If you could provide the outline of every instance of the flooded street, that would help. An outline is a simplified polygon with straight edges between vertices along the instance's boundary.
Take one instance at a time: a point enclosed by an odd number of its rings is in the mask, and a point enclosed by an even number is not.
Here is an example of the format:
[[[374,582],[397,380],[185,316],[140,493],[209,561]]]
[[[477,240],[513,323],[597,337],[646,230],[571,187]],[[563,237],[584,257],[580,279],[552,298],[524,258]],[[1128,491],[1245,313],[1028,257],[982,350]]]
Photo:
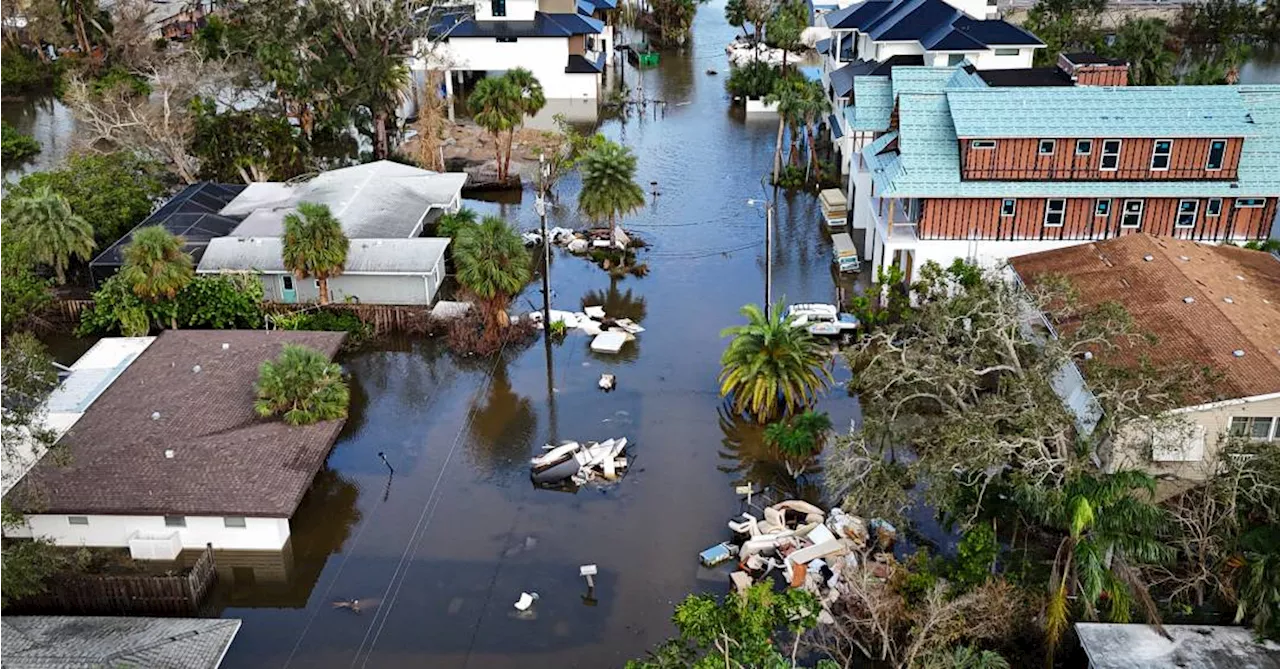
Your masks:
[[[716,381],[724,327],[740,322],[739,306],[763,300],[764,209],[746,202],[763,198],[759,178],[770,162],[777,120],[745,121],[731,113],[721,76],[705,75],[708,68],[726,71],[722,48],[735,30],[724,23],[720,5],[701,8],[688,54],[664,53],[661,67],[645,73],[645,93],[669,101],[665,116],[605,122],[601,131],[632,146],[639,158],[639,182],[657,182],[658,197],[626,223],[653,245],[640,257],[650,265],[650,276],[617,280],[584,260],[556,252],[552,269],[553,308],[574,310],[601,303],[611,315],[632,317],[648,329],[618,357],[593,354],[586,336],[573,332],[548,355],[542,340],[493,360],[458,360],[433,340],[404,340],[344,359],[354,383],[352,416],[295,523],[292,545],[272,584],[262,577],[273,569],[221,563],[220,615],[245,620],[226,662],[233,667],[443,667],[618,666],[672,634],[672,606],[691,591],[728,589],[724,574],[700,572],[696,553],[725,537],[725,521],[740,508],[732,486],[747,473],[765,477],[783,470],[760,458],[760,429],[724,415]],[[781,201],[775,240],[775,295],[793,301],[834,301],[829,242],[819,227],[816,198],[806,195]],[[532,488],[526,463],[548,440],[602,440],[625,435],[634,445],[633,469],[618,486],[569,494]],[[501,215],[528,230],[538,226],[530,192],[520,204],[467,203],[481,213]],[[559,183],[560,204],[551,210],[550,224],[578,228],[576,175]],[[856,403],[836,388],[823,407],[842,430],[856,413]],[[533,618],[516,617],[513,605],[522,591],[540,593]],[[599,565],[594,602],[584,602],[583,563]],[[542,307],[539,281],[515,301],[520,311]],[[618,390],[604,395],[595,384],[603,371],[617,374]],[[361,599],[362,614],[332,607],[333,600]],[[395,470],[393,477],[377,455],[381,451]]]

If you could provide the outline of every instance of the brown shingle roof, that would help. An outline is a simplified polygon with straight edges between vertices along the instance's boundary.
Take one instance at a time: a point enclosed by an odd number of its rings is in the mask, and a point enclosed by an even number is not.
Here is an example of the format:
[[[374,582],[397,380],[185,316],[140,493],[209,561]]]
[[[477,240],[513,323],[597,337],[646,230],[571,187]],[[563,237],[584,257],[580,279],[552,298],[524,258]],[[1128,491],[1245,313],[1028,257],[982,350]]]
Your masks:
[[[1192,362],[1211,366],[1223,374],[1217,390],[1222,400],[1280,392],[1280,264],[1270,253],[1135,234],[1118,238],[1012,258],[1010,262],[1021,278],[1031,284],[1041,274],[1061,274],[1073,281],[1085,306],[1108,301],[1120,302],[1131,313],[1139,330],[1157,335],[1159,342],[1150,353],[1156,363]],[[1244,351],[1242,358],[1234,355],[1236,350]]]
[[[277,419],[263,420],[254,413],[255,385],[260,364],[277,356],[286,342],[310,346],[332,358],[343,342],[344,333],[235,330],[213,331],[182,330],[164,332],[109,386],[58,444],[64,446],[71,462],[62,465],[45,456],[17,488],[34,494],[35,512],[95,514],[186,515],[290,517],[325,459],[345,420],[328,421],[295,428]],[[175,458],[165,458],[165,449],[173,449]]]

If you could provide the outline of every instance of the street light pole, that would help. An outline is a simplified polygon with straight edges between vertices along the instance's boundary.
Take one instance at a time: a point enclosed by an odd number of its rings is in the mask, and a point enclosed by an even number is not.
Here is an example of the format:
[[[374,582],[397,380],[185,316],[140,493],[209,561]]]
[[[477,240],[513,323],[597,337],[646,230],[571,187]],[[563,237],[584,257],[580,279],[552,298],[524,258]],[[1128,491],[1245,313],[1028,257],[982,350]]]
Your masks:
[[[774,205],[773,201],[769,201],[766,207],[765,262],[766,267],[765,294],[765,302],[764,306],[766,313],[771,309],[772,301],[772,236]]]
[[[546,181],[549,174],[549,167],[546,161],[545,154],[539,153],[539,192],[534,204],[540,218],[542,242],[544,249],[544,263],[542,275],[544,299],[543,324],[545,336],[549,339],[551,333],[550,308],[550,283],[549,279],[550,261],[550,240],[547,226]]]

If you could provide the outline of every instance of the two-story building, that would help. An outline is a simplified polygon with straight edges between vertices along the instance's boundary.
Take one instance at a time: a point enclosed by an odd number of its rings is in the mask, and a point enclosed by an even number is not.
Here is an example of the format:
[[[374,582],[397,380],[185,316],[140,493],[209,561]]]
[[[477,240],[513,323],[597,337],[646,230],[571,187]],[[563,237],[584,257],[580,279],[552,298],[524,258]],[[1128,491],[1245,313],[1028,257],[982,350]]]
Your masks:
[[[474,6],[461,13],[447,13],[431,29],[432,42],[425,40],[419,45],[420,58],[411,62],[412,69],[444,72],[445,95],[452,98],[455,87],[468,79],[521,67],[530,70],[540,83],[548,100],[595,100],[599,97],[609,53],[614,45],[609,16],[616,7],[616,0],[477,0]]]
[[[1125,87],[1121,86],[992,86],[970,66],[955,68],[895,67],[885,84],[867,88],[854,113],[854,126],[870,138],[851,177],[852,228],[863,236],[863,254],[876,267],[898,264],[910,282],[919,266],[930,259],[945,265],[960,257],[992,266],[1016,255],[1137,233],[1206,242],[1266,240],[1275,221],[1280,185],[1280,86]]]
[[[886,77],[893,67],[916,65],[946,67],[967,62],[979,70],[999,70],[1031,67],[1035,50],[1045,46],[1039,39],[1017,26],[996,18],[996,9],[992,0],[865,0],[822,15],[817,21],[831,31],[831,38],[819,44],[823,55],[823,81],[834,111],[830,121],[833,143],[841,154],[842,169],[847,173],[852,164],[852,155],[861,147],[853,145],[852,128],[843,111],[855,100],[855,82],[863,76]]]

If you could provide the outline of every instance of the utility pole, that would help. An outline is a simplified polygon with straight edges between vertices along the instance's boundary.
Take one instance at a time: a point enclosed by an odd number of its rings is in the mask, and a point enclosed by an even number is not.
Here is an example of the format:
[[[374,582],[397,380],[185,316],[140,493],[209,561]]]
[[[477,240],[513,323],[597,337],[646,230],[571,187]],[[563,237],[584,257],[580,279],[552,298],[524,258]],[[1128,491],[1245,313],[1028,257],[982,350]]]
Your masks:
[[[544,263],[542,275],[544,299],[543,325],[548,344],[550,340],[550,284],[549,280],[550,260],[550,241],[547,223],[546,182],[550,172],[544,152],[539,154],[539,189],[535,207],[540,218],[541,226],[542,244],[544,248]]]
[[[765,288],[765,300],[764,309],[767,314],[772,307],[772,246],[774,206],[774,202],[769,200],[766,207],[765,256],[766,273]]]

